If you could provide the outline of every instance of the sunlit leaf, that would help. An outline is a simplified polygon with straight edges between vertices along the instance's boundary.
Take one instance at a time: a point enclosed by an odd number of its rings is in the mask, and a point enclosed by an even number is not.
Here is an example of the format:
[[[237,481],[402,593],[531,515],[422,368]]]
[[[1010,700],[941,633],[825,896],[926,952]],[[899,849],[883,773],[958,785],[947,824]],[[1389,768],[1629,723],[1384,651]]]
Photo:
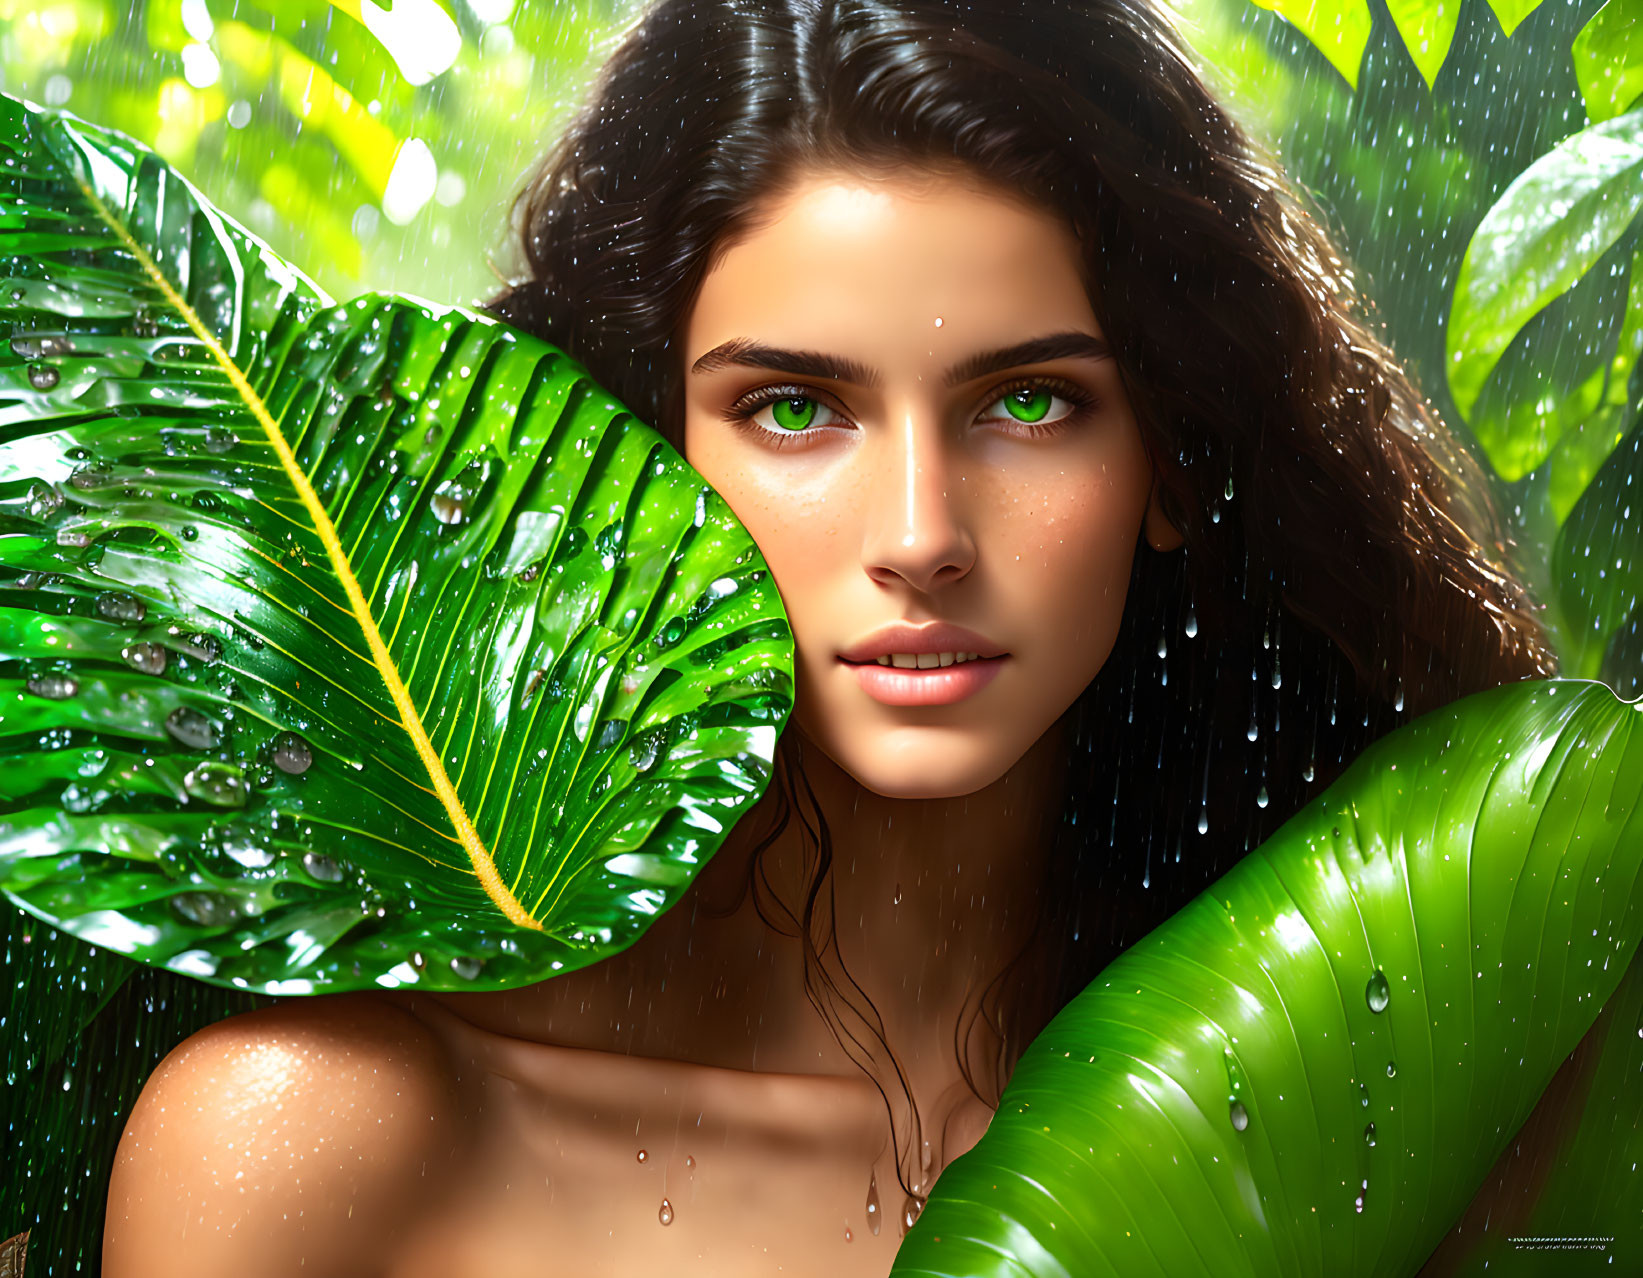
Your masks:
[[[1610,119],[1628,110],[1643,92],[1643,0],[1609,0],[1575,37],[1571,50],[1576,77],[1590,117],[1594,122]]]
[[[1052,1021],[1019,1062],[982,1142],[947,1168],[897,1257],[894,1275],[1224,1275],[1413,1273],[1452,1226],[1553,1075],[1620,984],[1643,935],[1637,880],[1643,869],[1643,714],[1599,685],[1569,681],[1505,685],[1431,714],[1370,747],[1337,782],[1211,888],[1122,955]]]
[[[1505,34],[1510,36],[1521,22],[1541,4],[1542,0],[1489,0],[1490,6],[1500,23]]]
[[[1552,578],[1559,592],[1559,603],[1572,648],[1560,654],[1569,672],[1594,677],[1599,673],[1603,656],[1613,634],[1643,602],[1643,428],[1641,424],[1613,451],[1573,509],[1560,532],[1552,555]]]
[[[1640,117],[1634,113],[1590,127],[1565,140],[1516,178],[1484,217],[1467,248],[1455,288],[1446,335],[1446,363],[1451,391],[1462,414],[1470,420],[1484,383],[1515,336],[1531,318],[1580,279],[1625,232],[1643,201],[1643,135],[1639,132]],[[1501,477],[1515,481],[1545,459],[1554,441],[1541,434],[1500,434],[1479,423],[1476,436]]]
[[[675,898],[761,789],[791,700],[791,638],[776,590],[752,541],[704,480],[556,350],[463,310],[372,296],[338,307],[127,139],[0,102],[0,320],[9,330],[0,371],[0,885],[30,912],[101,946],[188,974],[277,994],[378,984],[498,989],[592,962],[628,944]]]
[[[1388,9],[1404,43],[1430,90],[1451,48],[1458,20],[1461,0],[1387,0]]]
[[[1357,88],[1359,73],[1372,28],[1372,18],[1367,0],[1251,0],[1258,6],[1278,13],[1303,33],[1341,75],[1353,89]]]
[[[216,40],[225,58],[238,66],[248,79],[276,83],[286,109],[306,126],[321,132],[379,198],[387,186],[403,141],[354,99],[347,89],[277,35],[255,29],[243,23],[230,21],[219,25]]]

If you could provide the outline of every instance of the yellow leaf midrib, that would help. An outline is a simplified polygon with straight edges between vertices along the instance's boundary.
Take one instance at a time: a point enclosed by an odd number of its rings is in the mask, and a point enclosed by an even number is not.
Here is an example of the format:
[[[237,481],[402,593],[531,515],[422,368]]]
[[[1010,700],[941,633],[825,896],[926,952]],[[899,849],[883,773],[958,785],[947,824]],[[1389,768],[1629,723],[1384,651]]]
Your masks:
[[[76,171],[70,174],[86,199],[137,261],[143,271],[208,350],[268,438],[310,518],[349,601],[350,608],[363,633],[373,661],[399,713],[400,725],[411,739],[469,859],[473,871],[493,904],[515,925],[540,931],[542,927],[504,886],[492,856],[479,837],[429,737],[418,712],[386,646],[334,527],[268,408],[216,338],[158,268],[150,255]]]

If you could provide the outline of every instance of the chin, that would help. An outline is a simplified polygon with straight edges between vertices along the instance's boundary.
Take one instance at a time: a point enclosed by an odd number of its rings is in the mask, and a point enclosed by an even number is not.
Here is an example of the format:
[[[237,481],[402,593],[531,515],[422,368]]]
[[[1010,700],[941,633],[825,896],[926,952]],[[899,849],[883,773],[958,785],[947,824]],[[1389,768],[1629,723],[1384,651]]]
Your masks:
[[[865,789],[890,799],[925,800],[955,798],[976,793],[997,782],[1021,756],[1001,752],[993,740],[980,750],[935,741],[920,733],[926,739],[897,748],[897,743],[880,738],[844,741],[822,739],[821,748],[830,760]]]

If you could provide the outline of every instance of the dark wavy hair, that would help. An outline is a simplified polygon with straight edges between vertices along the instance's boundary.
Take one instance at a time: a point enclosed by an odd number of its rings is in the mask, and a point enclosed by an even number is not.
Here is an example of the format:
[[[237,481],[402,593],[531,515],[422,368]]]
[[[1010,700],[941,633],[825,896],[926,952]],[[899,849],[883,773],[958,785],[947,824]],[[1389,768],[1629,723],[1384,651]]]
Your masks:
[[[1113,351],[1184,552],[1161,556],[1139,542],[1121,636],[1102,672],[1068,712],[1068,789],[1032,941],[965,1009],[954,1044],[968,1085],[993,1105],[1027,1041],[1117,953],[1187,902],[1329,781],[1370,741],[1412,715],[1497,683],[1555,673],[1554,659],[1522,586],[1512,577],[1488,484],[1375,334],[1341,251],[1271,158],[1212,97],[1166,21],[1141,0],[663,0],[645,13],[614,52],[586,106],[516,202],[524,271],[489,309],[565,349],[682,451],[683,366],[677,339],[707,270],[797,168],[960,168],[1061,213],[1080,237],[1092,306]],[[830,930],[831,840],[786,733],[762,851],[796,812],[809,831],[811,882],[801,902],[781,902],[753,856],[749,882],[766,921],[803,941],[809,999],[886,1097],[909,1212],[923,1205],[920,1119],[877,1013],[838,961]],[[893,1075],[909,1101],[902,1119],[884,1087]]]

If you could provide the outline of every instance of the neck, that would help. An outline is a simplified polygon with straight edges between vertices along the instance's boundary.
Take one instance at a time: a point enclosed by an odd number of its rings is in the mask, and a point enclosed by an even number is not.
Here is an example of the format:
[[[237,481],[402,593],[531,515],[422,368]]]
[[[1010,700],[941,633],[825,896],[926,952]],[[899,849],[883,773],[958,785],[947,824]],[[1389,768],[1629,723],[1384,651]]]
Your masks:
[[[974,794],[940,799],[893,799],[866,789],[806,738],[798,738],[800,769],[787,828],[761,855],[762,873],[780,907],[767,913],[802,918],[806,891],[814,879],[818,851],[806,829],[820,813],[828,832],[833,860],[812,921],[811,935],[837,985],[848,991],[852,979],[865,996],[851,1001],[880,1017],[886,1039],[915,1086],[940,1087],[957,1071],[953,1039],[966,1007],[1026,943],[1038,912],[1046,856],[1062,799],[1064,746],[1059,727],[1048,733],[998,781]],[[755,811],[738,830],[737,846],[706,889],[705,900],[721,899],[719,884],[745,880],[751,848],[770,825],[770,816]],[[836,954],[823,950],[830,932],[837,937]]]

